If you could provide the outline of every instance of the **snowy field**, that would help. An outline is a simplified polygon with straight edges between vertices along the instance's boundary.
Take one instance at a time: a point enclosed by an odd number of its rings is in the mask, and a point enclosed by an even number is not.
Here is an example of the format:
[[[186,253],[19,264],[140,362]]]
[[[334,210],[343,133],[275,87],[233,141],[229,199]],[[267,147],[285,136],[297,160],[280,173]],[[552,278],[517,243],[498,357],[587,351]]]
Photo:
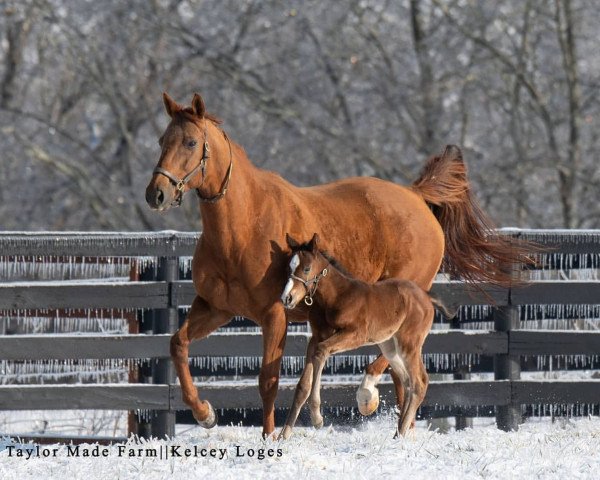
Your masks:
[[[60,478],[93,480],[118,479],[189,479],[194,478],[227,479],[286,478],[301,479],[372,479],[387,478],[435,479],[516,478],[597,479],[600,475],[600,417],[552,422],[548,419],[533,419],[521,427],[520,432],[504,433],[489,425],[443,435],[419,427],[409,438],[393,440],[394,419],[386,414],[357,429],[330,427],[319,430],[298,427],[291,439],[285,442],[261,441],[259,428],[237,427],[221,427],[208,431],[195,427],[182,432],[172,441],[130,442],[119,450],[118,446],[81,445],[77,451],[64,446],[43,445],[27,459],[28,452],[12,446],[6,440],[0,443],[0,479],[49,479]],[[87,458],[85,453],[105,455],[98,458]]]

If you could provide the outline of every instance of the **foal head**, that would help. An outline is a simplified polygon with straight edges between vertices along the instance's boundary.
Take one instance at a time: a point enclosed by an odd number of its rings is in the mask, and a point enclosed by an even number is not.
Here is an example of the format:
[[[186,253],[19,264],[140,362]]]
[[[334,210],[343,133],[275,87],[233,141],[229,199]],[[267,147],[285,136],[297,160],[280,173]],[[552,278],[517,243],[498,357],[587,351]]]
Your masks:
[[[316,291],[318,284],[322,277],[326,276],[328,272],[327,268],[329,261],[319,252],[318,247],[319,238],[316,232],[310,242],[306,244],[300,244],[287,234],[285,239],[292,251],[292,255],[289,265],[289,276],[281,297],[281,299],[286,309],[294,309],[302,299],[309,307],[313,302],[312,298]]]
[[[193,189],[198,189],[209,182],[209,177],[217,175],[215,166],[219,163],[218,159],[219,153],[223,148],[220,144],[225,135],[216,127],[220,122],[214,117],[206,113],[204,103],[200,95],[195,94],[190,107],[184,107],[176,103],[168,94],[164,93],[163,100],[166,111],[171,120],[165,131],[159,140],[161,151],[160,159],[154,171],[146,190],[146,201],[152,209],[165,210],[172,206],[178,206],[181,202],[184,192]],[[207,163],[213,164],[207,169]]]

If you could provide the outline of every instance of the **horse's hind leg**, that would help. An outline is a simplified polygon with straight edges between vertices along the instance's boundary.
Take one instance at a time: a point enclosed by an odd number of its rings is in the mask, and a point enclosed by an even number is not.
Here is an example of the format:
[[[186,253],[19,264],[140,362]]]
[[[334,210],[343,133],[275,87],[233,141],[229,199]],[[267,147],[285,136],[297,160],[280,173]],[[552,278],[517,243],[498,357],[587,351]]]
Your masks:
[[[193,383],[188,363],[189,343],[194,340],[203,338],[224,324],[228,322],[231,317],[228,313],[211,308],[209,304],[198,296],[194,299],[189,313],[183,325],[171,338],[170,347],[171,357],[181,385],[183,401],[189,406],[195,419],[205,428],[213,428],[217,422],[216,414],[209,402],[200,400],[197,390]]]
[[[279,438],[287,439],[291,436],[292,430],[296,422],[301,409],[310,394],[313,377],[313,366],[312,359],[318,340],[314,333],[308,344],[306,356],[305,366],[300,379],[296,387],[293,402],[286,420],[285,425],[280,434]]]

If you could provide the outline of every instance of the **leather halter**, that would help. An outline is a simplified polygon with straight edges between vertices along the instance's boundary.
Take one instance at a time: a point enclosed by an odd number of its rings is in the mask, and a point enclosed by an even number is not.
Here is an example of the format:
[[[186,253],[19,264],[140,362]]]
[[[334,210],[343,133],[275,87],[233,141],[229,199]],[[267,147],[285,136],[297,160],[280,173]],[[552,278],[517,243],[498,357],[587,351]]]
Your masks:
[[[232,149],[229,137],[225,134],[229,149],[229,166],[225,178],[222,183],[220,191],[215,195],[208,197],[203,196],[199,188],[204,184],[205,178],[206,165],[210,155],[210,150],[207,138],[206,124],[205,126],[204,133],[203,152],[202,157],[198,165],[186,174],[180,179],[175,175],[163,168],[158,166],[153,170],[153,174],[160,174],[166,176],[175,186],[178,193],[171,205],[180,206],[182,201],[185,186],[196,174],[200,169],[202,173],[202,180],[199,187],[196,190],[200,202],[215,203],[223,197],[227,192],[231,176],[233,164],[232,157]]]
[[[310,279],[305,280],[299,277],[292,273],[289,278],[294,279],[302,283],[305,288],[306,292],[304,299],[304,301],[307,306],[310,306],[314,303],[312,298],[316,292],[318,285],[319,281],[328,274],[328,269],[324,268],[320,273],[320,274]]]

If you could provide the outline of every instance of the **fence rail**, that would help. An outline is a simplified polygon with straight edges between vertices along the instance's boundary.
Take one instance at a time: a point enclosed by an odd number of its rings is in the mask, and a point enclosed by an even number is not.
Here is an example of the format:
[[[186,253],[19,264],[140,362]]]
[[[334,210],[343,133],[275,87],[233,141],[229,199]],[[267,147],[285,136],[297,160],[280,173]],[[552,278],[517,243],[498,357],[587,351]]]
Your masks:
[[[0,360],[14,361],[101,359],[157,359],[161,366],[153,384],[53,385],[0,385],[0,409],[144,409],[170,412],[187,408],[181,401],[179,388],[169,376],[169,339],[177,309],[190,305],[194,295],[193,283],[178,278],[174,272],[179,258],[192,255],[199,234],[170,232],[152,233],[39,233],[10,232],[0,233],[0,261],[33,261],[56,257],[155,257],[158,265],[167,265],[170,272],[153,281],[56,281],[0,283],[0,310],[11,311],[66,309],[141,309],[168,312],[153,335],[0,335]],[[482,284],[474,286],[457,281],[436,282],[432,291],[448,305],[493,305],[498,317],[511,320],[497,323],[495,331],[477,330],[456,330],[432,331],[424,345],[424,353],[485,355],[496,358],[496,380],[431,382],[424,405],[466,407],[489,405],[505,408],[499,423],[503,429],[517,428],[515,413],[518,405],[530,403],[600,403],[600,380],[557,381],[521,380],[514,363],[524,356],[549,355],[600,355],[600,331],[519,330],[515,310],[518,305],[600,305],[600,283],[596,280],[559,281],[555,280],[533,280],[529,286],[504,289]],[[561,255],[574,255],[597,269],[600,252],[600,231],[504,230],[501,234],[523,237],[550,248],[549,259],[562,268],[566,264]],[[262,355],[262,338],[257,332],[216,333],[190,346],[190,356],[217,357],[229,356],[254,357]],[[220,408],[259,408],[260,400],[255,384],[228,382],[202,384],[202,395]],[[356,384],[324,383],[323,402],[330,406],[353,406]],[[308,339],[307,334],[289,332],[285,356],[304,356]],[[276,405],[287,406],[291,402],[293,384],[282,383]],[[171,433],[173,416],[162,418],[153,434]],[[371,355],[379,352],[373,347],[363,347],[350,354]],[[382,384],[381,394],[393,398],[392,385]]]

